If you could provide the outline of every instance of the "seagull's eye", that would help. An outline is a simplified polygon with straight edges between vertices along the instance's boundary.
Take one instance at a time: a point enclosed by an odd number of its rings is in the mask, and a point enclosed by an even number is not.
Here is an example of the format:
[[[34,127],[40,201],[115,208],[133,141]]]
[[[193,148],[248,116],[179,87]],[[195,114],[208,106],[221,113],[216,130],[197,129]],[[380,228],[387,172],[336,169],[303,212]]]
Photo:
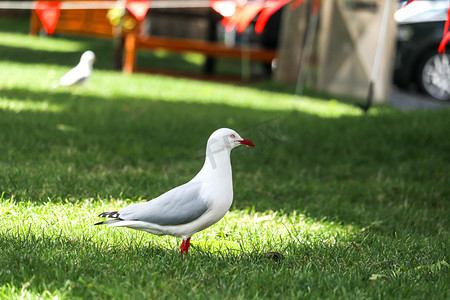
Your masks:
[[[232,134],[229,136],[233,139],[236,137],[234,136],[236,135]]]

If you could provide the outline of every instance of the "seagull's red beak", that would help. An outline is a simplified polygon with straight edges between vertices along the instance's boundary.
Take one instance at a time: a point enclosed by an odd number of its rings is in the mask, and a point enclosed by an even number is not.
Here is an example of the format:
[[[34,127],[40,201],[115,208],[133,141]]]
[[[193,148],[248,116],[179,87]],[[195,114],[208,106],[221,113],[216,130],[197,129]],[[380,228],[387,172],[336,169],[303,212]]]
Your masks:
[[[241,144],[246,145],[251,147],[255,147],[255,144],[254,146],[253,142],[250,141],[245,139],[243,139],[238,142]]]

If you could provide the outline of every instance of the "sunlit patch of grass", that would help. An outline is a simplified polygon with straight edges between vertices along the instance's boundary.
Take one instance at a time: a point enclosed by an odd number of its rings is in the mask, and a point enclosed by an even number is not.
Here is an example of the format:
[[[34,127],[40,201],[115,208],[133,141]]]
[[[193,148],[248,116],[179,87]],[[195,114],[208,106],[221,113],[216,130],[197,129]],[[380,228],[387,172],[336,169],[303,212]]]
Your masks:
[[[201,54],[189,52],[190,53],[186,53],[182,56],[185,61],[191,63],[198,65],[200,65],[204,63],[205,57]],[[161,59],[168,58],[170,53],[168,51],[164,50],[157,50],[153,52],[154,56]]]
[[[232,210],[225,216],[223,220],[212,228],[199,233],[195,237],[192,241],[192,244],[211,251],[225,251],[230,250],[263,253],[274,251],[287,254],[291,250],[286,248],[286,245],[294,245],[319,243],[333,245],[337,242],[337,239],[350,239],[353,233],[359,231],[354,227],[347,227],[331,222],[323,222],[309,218],[304,215],[294,211],[288,214],[284,214],[272,211],[262,212],[258,212],[246,210]]]
[[[333,99],[328,100],[309,97],[308,96],[298,97],[293,96],[294,98],[295,106],[298,111],[302,111],[322,117],[329,118],[336,118],[344,116],[362,116],[363,113],[360,108],[359,108],[354,105],[337,101]],[[378,110],[375,107],[374,110]]]
[[[31,36],[27,34],[10,33],[6,32],[0,32],[0,46],[7,46],[15,48],[24,48],[32,50],[41,50],[53,52],[67,52],[82,51],[86,45],[83,43],[77,41],[73,41],[65,39],[51,38]]]
[[[167,101],[180,101],[180,91],[182,91],[183,98],[182,102],[206,104],[223,104],[238,107],[270,111],[298,111],[305,112],[325,117],[354,116],[359,116],[362,114],[360,109],[352,105],[338,102],[334,100],[330,101],[326,101],[307,97],[296,97],[292,95],[261,90],[254,89],[244,86],[239,86],[228,84],[210,82],[207,84],[201,81],[186,79],[179,79],[175,80],[171,77],[142,75],[138,74],[130,77],[123,77],[118,74],[106,74],[103,78],[104,82],[93,83],[87,87],[86,93],[93,96],[99,96],[103,93],[120,98],[132,95],[140,99],[147,99],[152,100],[163,99]],[[107,91],[103,91],[95,88],[97,86],[101,86],[107,82],[112,83],[117,82],[117,84],[111,84],[112,88]]]
[[[83,249],[95,248],[95,255],[101,255],[102,249],[106,253],[114,249],[122,251],[134,251],[133,248],[162,249],[168,255],[178,257],[181,239],[168,236],[158,237],[147,233],[126,228],[112,228],[104,226],[93,226],[94,222],[100,221],[96,214],[100,212],[121,208],[131,202],[117,199],[98,200],[88,199],[74,202],[54,203],[50,201],[38,204],[30,202],[17,202],[12,199],[4,199],[0,206],[0,213],[3,217],[0,233],[4,238],[18,238],[17,242],[36,241],[34,246],[44,251],[40,253],[50,260],[53,251],[66,251],[51,244],[63,240],[74,245],[79,244]],[[277,253],[282,257],[295,257],[298,247],[314,247],[314,245],[325,245],[329,247],[350,245],[354,235],[358,230],[329,222],[323,222],[309,218],[302,214],[295,213],[283,214],[271,211],[262,213],[246,210],[232,210],[217,224],[192,236],[190,256],[204,255],[221,257],[228,255],[265,255],[265,253]],[[72,260],[76,259],[77,251],[64,254]],[[7,266],[3,273],[9,273]]]
[[[177,79],[165,76],[136,74],[131,76],[113,72],[100,70],[95,70],[90,82],[85,86],[77,88],[64,88],[52,89],[59,78],[70,68],[63,68],[55,66],[26,66],[27,72],[21,79],[10,79],[0,84],[0,86],[12,89],[22,89],[49,94],[61,92],[67,92],[80,97],[97,97],[110,100],[127,98],[131,97],[142,100],[164,100],[170,102],[181,101],[187,103],[210,104],[222,104],[230,106],[255,109],[266,111],[292,111],[305,112],[323,117],[332,118],[343,116],[362,116],[361,110],[352,105],[335,101],[335,100],[326,101],[308,97],[297,97],[287,94],[254,89],[244,86],[238,86],[211,82],[206,85],[201,81],[186,79]],[[0,73],[3,69],[7,75],[21,70],[15,70],[18,65],[0,64]],[[32,86],[26,83],[31,80],[35,82]],[[20,69],[26,68],[23,64]]]
[[[45,101],[41,102],[32,101],[26,100],[19,101],[12,99],[6,99],[0,98],[0,109],[16,112],[27,111],[42,111],[55,112],[62,111],[63,107],[54,103],[50,103]]]
[[[62,77],[71,68],[52,65],[40,64],[32,64],[3,61],[0,61],[0,71],[4,75],[3,79],[0,83],[0,88],[5,89],[18,89],[34,91],[42,91],[51,94],[53,89],[57,86],[60,77]]]
[[[309,218],[296,212],[286,214],[270,211],[261,213],[247,210],[232,210],[217,224],[195,235],[192,239],[193,248],[199,247],[204,250],[236,250],[248,252],[259,252],[276,251],[285,252],[284,245],[289,244],[293,245],[304,243],[308,244],[319,243],[324,243],[332,245],[336,243],[336,237],[349,238],[358,230],[354,227],[347,227],[331,222],[323,222]],[[58,236],[70,239],[76,239],[82,236],[95,243],[114,245],[123,245],[125,241],[138,240],[144,244],[153,243],[168,249],[175,247],[175,251],[178,250],[180,239],[169,237],[159,237],[125,228],[111,228],[103,226],[93,226],[94,223],[100,220],[97,216],[100,212],[120,209],[130,204],[130,200],[109,199],[100,201],[91,199],[81,201],[60,203],[47,202],[38,204],[30,202],[16,202],[12,199],[1,202],[0,213],[3,217],[2,222],[4,229],[15,232],[20,235],[31,235]]]

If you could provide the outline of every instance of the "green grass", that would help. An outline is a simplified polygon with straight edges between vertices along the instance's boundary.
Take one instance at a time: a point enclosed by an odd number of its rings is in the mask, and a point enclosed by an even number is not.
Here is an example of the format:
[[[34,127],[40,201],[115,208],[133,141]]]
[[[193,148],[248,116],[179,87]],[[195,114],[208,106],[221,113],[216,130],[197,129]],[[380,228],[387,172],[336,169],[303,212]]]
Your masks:
[[[447,299],[449,295],[449,231],[450,167],[449,110],[404,112],[379,106],[365,115],[353,106],[336,100],[311,97],[294,98],[288,88],[269,83],[241,86],[149,75],[126,75],[112,71],[112,45],[110,41],[63,37],[57,39],[35,38],[27,36],[27,22],[3,17],[0,24],[0,298],[136,299],[163,298],[237,299],[268,298],[293,299],[314,298],[366,299]],[[132,230],[92,226],[98,213],[155,197],[165,191],[190,179],[202,166],[206,139],[218,127],[231,127],[256,144],[255,148],[236,148],[232,154],[235,198],[231,211],[217,224],[193,236],[189,257],[181,259],[179,253],[180,240],[172,237],[158,237]],[[74,64],[85,49],[93,49],[100,58],[92,80],[82,89],[53,88],[54,83]]]

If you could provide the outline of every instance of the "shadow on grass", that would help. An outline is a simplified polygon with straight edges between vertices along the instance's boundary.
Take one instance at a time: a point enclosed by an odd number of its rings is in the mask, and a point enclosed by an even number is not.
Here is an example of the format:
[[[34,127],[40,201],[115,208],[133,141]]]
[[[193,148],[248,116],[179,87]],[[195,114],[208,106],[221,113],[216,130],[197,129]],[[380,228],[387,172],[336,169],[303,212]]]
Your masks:
[[[101,69],[112,70],[114,66],[113,50],[114,46],[112,42],[108,41],[109,43],[105,45],[105,41],[101,43],[97,42],[89,43],[86,41],[84,50],[70,52],[66,51],[59,51],[56,49],[53,51],[41,50],[0,45],[0,53],[2,53],[0,60],[7,61],[30,64],[50,64],[73,67],[77,65],[83,52],[87,50],[92,50],[96,55],[99,58],[94,66],[95,69]]]
[[[14,17],[6,16],[2,15],[0,18],[0,27],[2,32],[18,33],[28,33],[29,31],[29,16],[20,16]]]

